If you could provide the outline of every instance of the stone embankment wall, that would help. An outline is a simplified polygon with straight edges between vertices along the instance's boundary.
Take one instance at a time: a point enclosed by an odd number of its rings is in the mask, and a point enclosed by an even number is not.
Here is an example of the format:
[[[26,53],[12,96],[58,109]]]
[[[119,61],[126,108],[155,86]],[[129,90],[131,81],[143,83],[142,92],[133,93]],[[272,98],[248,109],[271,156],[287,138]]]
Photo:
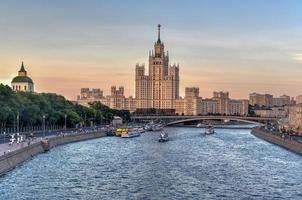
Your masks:
[[[92,139],[106,136],[106,134],[102,132],[95,132],[93,133],[77,134],[61,136],[53,137],[41,142],[34,143],[28,146],[24,143],[24,147],[15,151],[7,153],[7,154],[0,156],[0,175],[2,175],[7,172],[11,170],[21,163],[40,153],[44,152],[56,146],[74,142]]]
[[[284,148],[297,154],[302,155],[302,143],[299,143],[298,141],[286,138],[286,139],[280,137],[272,134],[269,132],[258,127],[257,127],[253,129],[251,133],[257,137],[274,144]]]

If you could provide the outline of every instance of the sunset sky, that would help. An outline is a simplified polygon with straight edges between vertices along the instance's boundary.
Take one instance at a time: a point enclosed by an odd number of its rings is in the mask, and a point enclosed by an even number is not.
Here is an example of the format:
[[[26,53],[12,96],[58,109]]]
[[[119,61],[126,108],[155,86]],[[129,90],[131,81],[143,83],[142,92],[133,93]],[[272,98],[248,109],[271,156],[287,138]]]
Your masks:
[[[161,38],[169,52],[171,64],[180,63],[180,94],[184,95],[184,88],[194,86],[200,87],[201,97],[211,97],[214,90],[229,91],[232,98],[248,98],[248,94],[252,92],[269,93],[276,95],[288,94],[292,97],[302,93],[302,0],[285,0],[281,1],[271,0],[210,0],[206,1],[196,0],[177,1],[173,0],[152,1],[132,0],[127,1],[103,0],[7,0],[0,3],[0,83],[10,84],[12,78],[16,75],[23,60],[29,75],[35,83],[36,92],[53,92],[61,94],[73,100],[79,93],[81,87],[100,88],[108,95],[112,85],[124,86],[126,95],[134,95],[134,71],[136,63],[148,63],[148,51],[152,49],[157,36],[157,24],[162,24]]]

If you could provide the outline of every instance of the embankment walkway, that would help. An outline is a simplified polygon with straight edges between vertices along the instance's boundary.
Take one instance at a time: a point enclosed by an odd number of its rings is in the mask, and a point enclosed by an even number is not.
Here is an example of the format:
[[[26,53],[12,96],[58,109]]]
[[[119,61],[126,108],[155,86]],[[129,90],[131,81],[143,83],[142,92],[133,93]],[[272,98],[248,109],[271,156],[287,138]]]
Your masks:
[[[279,146],[283,148],[298,154],[301,155],[302,155],[302,143],[289,137],[290,138],[286,137],[283,138],[277,135],[275,135],[268,131],[262,128],[259,127],[253,128],[251,133],[257,137],[262,139],[266,141]]]
[[[106,133],[103,131],[96,131],[94,132],[82,133],[66,134],[68,135],[50,136],[44,139],[38,138],[29,144],[25,142],[18,144],[9,145],[8,143],[0,144],[0,176],[11,170],[23,162],[40,153],[42,153],[56,146],[74,142],[92,139],[98,138],[106,136]]]

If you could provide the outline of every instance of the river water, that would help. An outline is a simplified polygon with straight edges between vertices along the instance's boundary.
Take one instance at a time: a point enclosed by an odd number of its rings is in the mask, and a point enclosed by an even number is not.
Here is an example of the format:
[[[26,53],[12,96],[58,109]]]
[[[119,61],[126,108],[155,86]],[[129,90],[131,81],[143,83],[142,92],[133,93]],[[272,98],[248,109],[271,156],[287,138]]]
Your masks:
[[[157,141],[158,133],[150,132],[136,138],[128,139],[109,137],[69,144],[55,148],[47,153],[38,155],[0,178],[0,199],[10,200],[29,199],[173,199],[302,199],[302,157],[261,140],[250,134],[250,130],[217,129],[215,135],[205,136],[201,134],[202,130],[197,128],[167,128],[171,141],[162,144]]]

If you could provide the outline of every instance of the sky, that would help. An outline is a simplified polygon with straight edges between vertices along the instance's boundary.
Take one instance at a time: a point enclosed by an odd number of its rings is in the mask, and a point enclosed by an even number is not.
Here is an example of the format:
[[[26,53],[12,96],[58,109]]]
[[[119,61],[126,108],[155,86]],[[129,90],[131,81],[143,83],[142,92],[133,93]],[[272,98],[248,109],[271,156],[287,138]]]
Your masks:
[[[29,75],[34,80],[36,92],[54,92],[63,95],[72,100],[79,94],[81,87],[100,88],[104,91],[105,95],[109,95],[111,85],[124,86],[126,95],[135,95],[134,73],[136,63],[148,63],[148,51],[152,49],[157,37],[157,24],[161,24],[161,38],[165,45],[165,49],[169,51],[170,63],[180,63],[180,94],[184,95],[184,87],[199,87],[201,97],[211,97],[213,91],[229,91],[232,98],[247,98],[250,92],[269,93],[278,96],[284,94],[295,96],[302,93],[302,1],[298,0],[185,0],[154,0],[150,1],[134,0],[30,0],[23,1],[15,0],[2,0],[0,6],[0,82],[10,85],[11,79],[16,75],[23,60]]]

